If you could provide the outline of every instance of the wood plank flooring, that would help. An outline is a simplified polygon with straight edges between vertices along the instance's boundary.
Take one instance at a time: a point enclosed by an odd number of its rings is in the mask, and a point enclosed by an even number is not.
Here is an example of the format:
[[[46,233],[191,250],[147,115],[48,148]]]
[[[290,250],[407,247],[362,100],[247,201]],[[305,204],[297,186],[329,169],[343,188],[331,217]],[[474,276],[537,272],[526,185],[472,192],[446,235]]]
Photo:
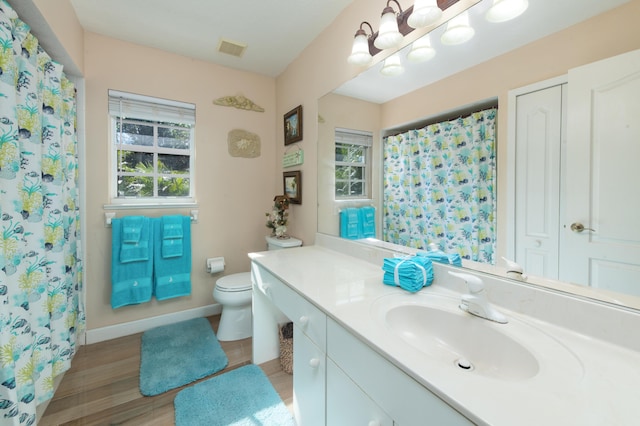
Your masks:
[[[153,397],[144,397],[139,390],[139,372],[141,339],[142,333],[81,347],[72,362],[71,370],[67,371],[59,387],[39,423],[40,426],[75,425],[99,425],[150,426],[175,425],[173,400],[182,387]],[[292,376],[282,371],[278,360],[259,365],[266,374],[288,408],[292,410],[293,395]],[[220,374],[250,363],[251,359],[251,338],[230,342],[220,342],[229,360],[229,364]],[[208,318],[216,332],[219,322],[219,314]]]

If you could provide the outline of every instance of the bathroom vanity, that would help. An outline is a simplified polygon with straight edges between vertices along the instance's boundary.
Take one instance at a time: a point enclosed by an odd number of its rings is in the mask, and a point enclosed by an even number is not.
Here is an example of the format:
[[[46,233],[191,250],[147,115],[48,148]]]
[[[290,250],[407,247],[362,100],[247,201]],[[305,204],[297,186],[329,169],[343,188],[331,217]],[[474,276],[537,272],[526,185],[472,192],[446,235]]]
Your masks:
[[[303,425],[529,425],[552,424],[573,425],[636,424],[640,414],[636,393],[640,377],[640,315],[635,312],[479,273],[492,304],[509,319],[506,325],[469,315],[457,308],[466,286],[446,273],[454,268],[434,263],[435,283],[414,294],[382,283],[382,259],[395,254],[383,248],[367,248],[351,241],[319,234],[315,245],[288,250],[249,254],[252,260],[253,300],[253,362],[259,364],[278,357],[278,324],[291,320],[294,324],[294,407],[297,423]]]

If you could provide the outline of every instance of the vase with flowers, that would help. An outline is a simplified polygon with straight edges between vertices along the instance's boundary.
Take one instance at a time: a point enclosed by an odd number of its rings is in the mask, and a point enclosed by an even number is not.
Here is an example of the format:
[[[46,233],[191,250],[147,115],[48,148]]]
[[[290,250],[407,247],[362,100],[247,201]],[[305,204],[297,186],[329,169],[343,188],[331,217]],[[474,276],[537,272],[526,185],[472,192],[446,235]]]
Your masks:
[[[289,198],[285,195],[279,195],[274,198],[274,204],[271,212],[265,213],[267,219],[266,226],[273,231],[271,235],[282,239],[289,238],[286,233],[287,229],[288,212],[287,211],[289,207]]]

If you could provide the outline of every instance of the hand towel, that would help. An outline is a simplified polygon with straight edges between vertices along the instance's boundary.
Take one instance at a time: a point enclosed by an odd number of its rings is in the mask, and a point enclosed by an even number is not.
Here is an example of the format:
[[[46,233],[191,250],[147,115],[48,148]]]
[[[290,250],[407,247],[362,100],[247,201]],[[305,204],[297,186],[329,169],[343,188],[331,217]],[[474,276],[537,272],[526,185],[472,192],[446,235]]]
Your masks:
[[[340,215],[341,237],[348,239],[358,239],[359,235],[360,221],[360,217],[357,208],[349,208],[341,210]]]
[[[124,228],[122,219],[113,218],[112,223],[112,243],[111,276],[112,289],[111,294],[111,305],[113,309],[128,305],[133,305],[148,302],[152,296],[153,257],[147,255],[147,259],[137,260],[121,261],[122,255],[122,247],[128,244],[122,243]],[[148,250],[152,250],[153,232],[149,218],[143,218],[138,244],[143,244]]]
[[[191,294],[191,284],[190,275],[192,263],[191,256],[191,218],[188,216],[180,216],[182,232],[182,253],[180,256],[168,257],[164,257],[162,253],[164,240],[162,236],[162,218],[153,219],[154,239],[154,294],[158,300],[162,300],[184,296]]]
[[[150,260],[151,254],[149,247],[150,237],[149,239],[150,225],[149,219],[143,216],[127,216],[117,221],[117,225],[112,224],[112,229],[116,226],[121,227],[120,250],[119,260],[123,263]]]
[[[127,216],[122,218],[122,226],[123,230],[122,235],[122,243],[136,243],[140,241],[144,216]]]
[[[376,234],[375,227],[375,208],[371,206],[367,206],[359,208],[360,232],[361,230],[360,238],[375,238]]]
[[[410,292],[416,292],[422,288],[431,285],[433,281],[433,269],[431,260],[425,257],[420,257],[412,256],[410,257],[388,258],[383,259],[383,271],[384,269],[383,283],[387,285],[398,286]]]
[[[161,243],[162,245],[162,257],[167,258],[180,257],[183,253],[184,236],[183,227],[183,216],[179,215],[174,215],[170,216],[163,216],[161,219],[162,229],[161,227],[162,239]]]

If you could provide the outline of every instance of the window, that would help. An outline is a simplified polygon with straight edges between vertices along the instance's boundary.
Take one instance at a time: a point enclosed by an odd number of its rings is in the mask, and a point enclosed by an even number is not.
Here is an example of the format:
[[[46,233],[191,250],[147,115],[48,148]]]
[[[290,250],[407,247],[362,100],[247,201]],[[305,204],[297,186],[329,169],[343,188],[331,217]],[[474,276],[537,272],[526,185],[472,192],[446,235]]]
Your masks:
[[[368,198],[370,193],[370,172],[369,168],[370,160],[370,152],[372,144],[372,133],[354,130],[340,129],[336,129],[335,134],[335,195],[336,199]]]
[[[194,149],[195,105],[154,98],[109,90],[109,110],[112,126],[112,190],[112,201],[118,203],[135,201],[137,203],[192,202],[194,197]]]

